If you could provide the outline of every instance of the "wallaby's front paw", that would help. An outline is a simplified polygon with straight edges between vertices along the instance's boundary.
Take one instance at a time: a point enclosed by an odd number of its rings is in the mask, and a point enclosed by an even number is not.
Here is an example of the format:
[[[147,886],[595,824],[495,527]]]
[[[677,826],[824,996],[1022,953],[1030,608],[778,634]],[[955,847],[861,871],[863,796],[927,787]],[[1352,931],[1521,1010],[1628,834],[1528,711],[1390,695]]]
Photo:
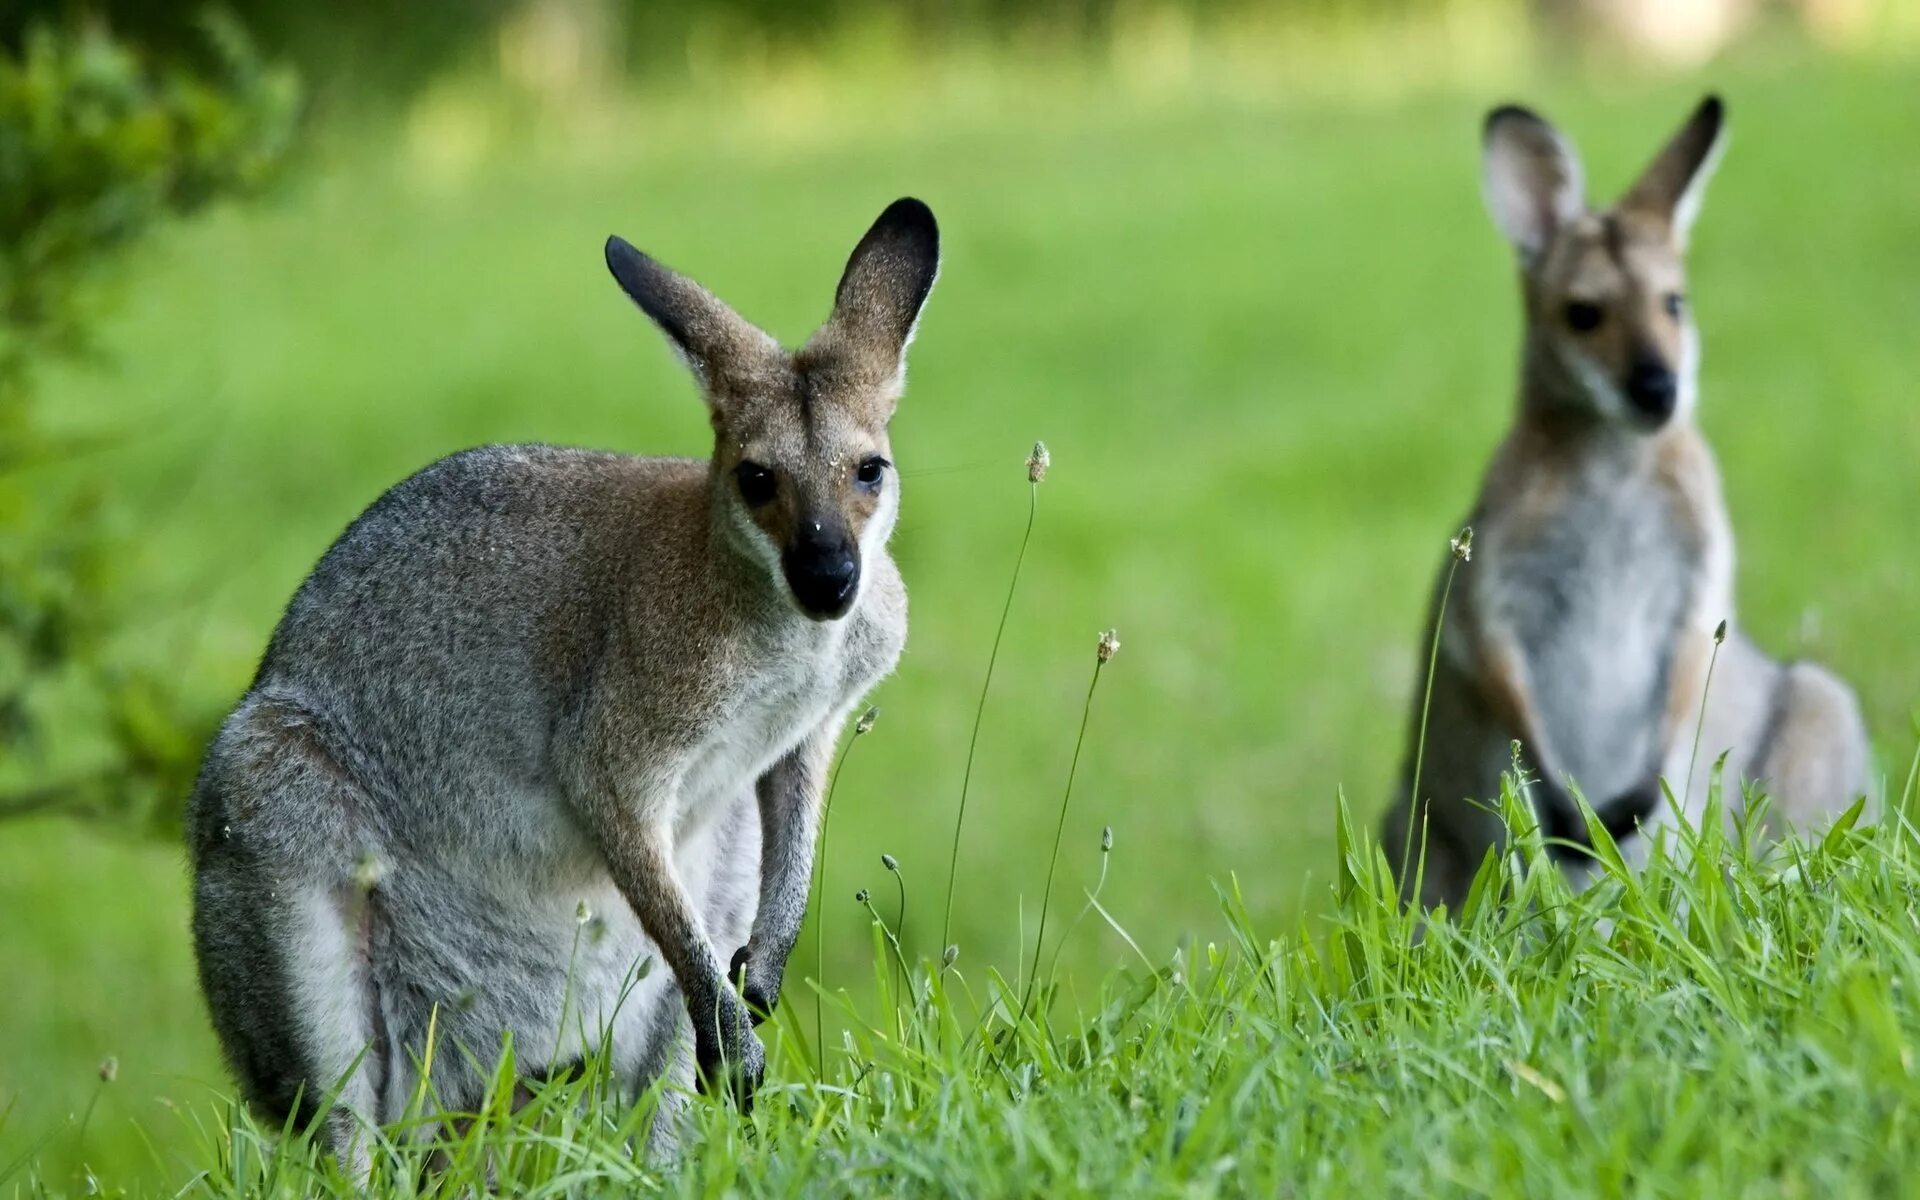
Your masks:
[[[730,1012],[729,1007],[723,1007],[720,1027],[704,1034],[696,1031],[695,1054],[698,1085],[702,1094],[713,1094],[723,1089],[728,1090],[742,1111],[750,1111],[754,1094],[763,1080],[765,1072],[765,1053],[761,1042],[748,1026],[744,1013]]]
[[[780,973],[768,969],[750,945],[741,947],[733,955],[728,974],[729,979],[739,990],[757,1026],[772,1014],[778,1002],[781,985]]]
[[[1529,788],[1541,836],[1546,840],[1549,853],[1558,858],[1573,852],[1567,843],[1583,846],[1589,843],[1584,825],[1581,821],[1577,807],[1570,794],[1559,785],[1543,777],[1530,782]]]
[[[1662,788],[1658,778],[1653,778],[1626,790],[1601,809],[1598,814],[1604,826],[1616,840],[1633,833],[1638,825],[1652,816],[1664,799]]]

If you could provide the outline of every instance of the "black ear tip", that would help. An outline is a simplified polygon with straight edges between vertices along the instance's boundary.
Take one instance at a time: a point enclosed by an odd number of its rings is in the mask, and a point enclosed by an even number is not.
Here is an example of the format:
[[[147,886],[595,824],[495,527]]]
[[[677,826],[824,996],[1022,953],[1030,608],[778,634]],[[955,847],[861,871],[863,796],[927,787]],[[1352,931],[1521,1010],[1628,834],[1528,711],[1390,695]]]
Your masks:
[[[645,305],[645,298],[657,288],[658,267],[651,258],[619,236],[610,236],[605,243],[605,260],[610,273],[630,298]]]
[[[1538,124],[1545,124],[1544,120],[1532,110],[1521,105],[1508,103],[1496,107],[1488,112],[1483,123],[1483,136],[1489,136],[1500,126],[1511,121]]]
[[[1711,121],[1717,125],[1725,120],[1726,106],[1718,93],[1709,93],[1703,99],[1697,111],[1698,117]]]
[[[930,207],[921,200],[911,197],[902,197],[891,204],[885,209],[876,222],[877,227],[898,231],[911,237],[937,247],[939,234],[937,222]]]

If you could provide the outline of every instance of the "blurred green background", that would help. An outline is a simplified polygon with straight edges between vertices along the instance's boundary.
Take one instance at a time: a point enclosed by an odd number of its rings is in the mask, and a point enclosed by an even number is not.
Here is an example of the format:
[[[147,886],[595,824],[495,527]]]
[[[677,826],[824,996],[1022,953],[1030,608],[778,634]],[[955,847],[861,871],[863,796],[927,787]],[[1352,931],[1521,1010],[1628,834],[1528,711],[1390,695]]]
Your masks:
[[[894,433],[907,503],[894,546],[913,595],[911,644],[839,786],[825,900],[829,982],[856,988],[872,977],[860,886],[894,912],[881,851],[902,864],[910,951],[932,955],[968,729],[1028,503],[1024,456],[1043,437],[1054,458],[981,739],[954,922],[964,970],[1013,969],[1036,906],[1098,629],[1116,625],[1125,648],[1103,678],[1069,817],[1055,912],[1073,912],[1098,871],[1100,827],[1114,827],[1105,903],[1156,961],[1216,929],[1213,882],[1235,876],[1256,916],[1277,933],[1313,911],[1328,880],[1337,793],[1371,819],[1387,793],[1423,648],[1425,590],[1511,411],[1518,330],[1514,265],[1480,209],[1476,130],[1491,103],[1525,97],[1561,122],[1584,150],[1597,201],[1611,198],[1709,86],[1727,96],[1735,135],[1694,239],[1692,292],[1706,345],[1702,421],[1720,456],[1739,541],[1740,620],[1771,650],[1829,660],[1859,686],[1884,767],[1904,771],[1916,688],[1920,430],[1913,337],[1920,324],[1920,13],[1896,0],[1612,4],[1494,0],[1204,4],[974,2],[630,5],[604,0],[496,0],[428,20],[392,2],[299,7],[259,0],[234,10],[264,63],[299,75],[304,101],[281,169],[81,273],[71,300],[87,353],[38,346],[8,435],[37,453],[1,457],[15,535],[76,511],[101,533],[88,672],[54,662],[24,680],[0,778],[0,828],[0,1172],[28,1151],[61,1188],[90,1165],[111,1187],[185,1178],[199,1120],[227,1087],[193,981],[171,808],[209,722],[239,695],[285,599],[333,536],[385,487],[437,456],[477,443],[526,439],[704,456],[705,414],[663,341],[605,277],[599,244],[614,231],[693,275],[788,342],[824,318],[845,253],[888,200],[913,193],[939,213],[946,252]],[[7,53],[22,55],[27,25],[109,32],[152,63],[193,60],[204,35],[187,17],[131,2],[7,16]],[[1097,921],[1078,927],[1061,960],[1083,995],[1129,952]],[[136,729],[96,681],[152,680]],[[106,1055],[120,1068],[83,1133],[78,1124]],[[813,973],[809,935],[792,978]]]

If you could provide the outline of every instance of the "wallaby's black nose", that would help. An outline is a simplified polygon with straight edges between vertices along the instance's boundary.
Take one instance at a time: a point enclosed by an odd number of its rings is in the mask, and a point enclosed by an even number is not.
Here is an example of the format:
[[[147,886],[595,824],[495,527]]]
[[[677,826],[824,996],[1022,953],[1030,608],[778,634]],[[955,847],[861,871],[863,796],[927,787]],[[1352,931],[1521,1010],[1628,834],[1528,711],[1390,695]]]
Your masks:
[[[1653,360],[1642,360],[1634,365],[1628,377],[1626,390],[1629,401],[1639,413],[1656,421],[1664,421],[1674,413],[1678,396],[1678,383],[1675,374],[1663,363]]]
[[[828,548],[802,547],[786,555],[784,572],[796,600],[807,614],[821,620],[835,619],[846,614],[852,603],[859,583],[859,562],[851,548]]]

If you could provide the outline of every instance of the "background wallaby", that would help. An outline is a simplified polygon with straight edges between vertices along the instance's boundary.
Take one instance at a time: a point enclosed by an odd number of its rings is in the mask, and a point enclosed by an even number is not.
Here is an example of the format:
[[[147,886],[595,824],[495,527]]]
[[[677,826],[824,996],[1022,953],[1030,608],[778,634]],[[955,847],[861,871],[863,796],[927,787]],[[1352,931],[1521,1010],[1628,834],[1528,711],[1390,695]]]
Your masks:
[[[1741,779],[1763,781],[1777,817],[1799,824],[1836,812],[1867,787],[1867,740],[1854,696],[1835,676],[1811,664],[1777,665],[1735,631],[1718,653],[1690,789],[1687,778],[1715,629],[1732,615],[1733,546],[1715,462],[1691,418],[1697,392],[1698,337],[1685,296],[1682,252],[1724,138],[1724,106],[1709,96],[1614,207],[1588,211],[1580,162],[1570,144],[1546,121],[1521,107],[1499,107],[1485,121],[1483,184],[1494,222],[1519,251],[1526,326],[1517,421],[1493,459],[1472,515],[1472,562],[1460,568],[1435,676],[1420,792],[1428,829],[1423,901],[1458,903],[1501,827],[1489,809],[1517,739],[1535,776],[1529,797],[1548,835],[1583,840],[1584,828],[1564,785],[1572,779],[1612,830],[1626,836],[1638,821],[1667,819],[1658,780],[1664,774],[1691,814],[1703,807],[1712,760],[1729,748],[1727,799],[1737,807]],[[1409,823],[1408,795],[1421,705],[1416,694],[1405,770],[1382,839],[1396,863],[1409,835],[1418,853],[1422,822]]]
[[[197,956],[215,1027],[246,1095],[272,1117],[329,1111],[333,1148],[362,1158],[355,1121],[394,1119],[414,1089],[431,1019],[438,1023],[431,1081],[445,1106],[472,1107],[504,1033],[511,1031],[523,1076],[565,1071],[607,1029],[617,1072],[637,1087],[664,1071],[709,1081],[722,1067],[747,1097],[765,1062],[749,1019],[773,1006],[806,907],[823,770],[850,708],[895,665],[907,634],[905,589],[886,548],[900,502],[887,428],[904,382],[904,353],[938,269],[938,229],[927,206],[907,198],[888,207],[851,254],[828,322],[793,354],[695,284],[614,237],[605,249],[612,275],[685,357],[706,396],[715,435],[712,461],[648,458],[535,445],[481,448],[443,459],[395,487],[350,525],[297,592],[273,637],[252,687],[211,745],[190,804]]]

